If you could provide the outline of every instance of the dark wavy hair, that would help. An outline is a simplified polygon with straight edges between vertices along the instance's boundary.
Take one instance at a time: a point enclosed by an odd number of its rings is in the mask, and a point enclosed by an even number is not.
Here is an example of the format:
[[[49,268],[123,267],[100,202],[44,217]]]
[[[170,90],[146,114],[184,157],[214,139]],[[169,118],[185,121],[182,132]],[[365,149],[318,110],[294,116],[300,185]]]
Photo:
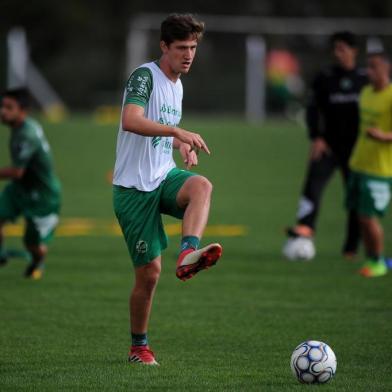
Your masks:
[[[330,43],[332,47],[336,42],[340,41],[343,42],[349,46],[353,48],[356,48],[358,44],[357,43],[357,38],[355,34],[349,31],[340,31],[333,33],[330,38]]]
[[[191,14],[171,14],[162,22],[161,27],[161,41],[163,41],[168,45],[169,45],[176,40],[186,40],[190,38],[199,41],[202,39],[203,34],[205,27],[204,22],[198,20]]]
[[[31,97],[29,92],[26,88],[22,87],[21,88],[17,88],[9,89],[5,90],[1,95],[1,98],[8,97],[14,99],[18,103],[21,108],[26,110],[30,108],[31,104]]]

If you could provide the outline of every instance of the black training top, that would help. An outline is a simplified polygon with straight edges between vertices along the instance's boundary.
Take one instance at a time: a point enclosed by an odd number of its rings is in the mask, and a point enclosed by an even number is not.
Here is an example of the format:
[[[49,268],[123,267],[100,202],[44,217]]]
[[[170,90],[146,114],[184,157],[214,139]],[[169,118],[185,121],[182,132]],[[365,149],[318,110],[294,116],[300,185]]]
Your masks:
[[[307,123],[310,139],[322,136],[341,161],[348,160],[357,137],[359,125],[359,112],[358,108],[359,94],[363,86],[367,84],[367,78],[365,70],[357,68],[348,71],[339,66],[334,65],[320,72],[316,77],[312,85],[310,101],[307,107]]]

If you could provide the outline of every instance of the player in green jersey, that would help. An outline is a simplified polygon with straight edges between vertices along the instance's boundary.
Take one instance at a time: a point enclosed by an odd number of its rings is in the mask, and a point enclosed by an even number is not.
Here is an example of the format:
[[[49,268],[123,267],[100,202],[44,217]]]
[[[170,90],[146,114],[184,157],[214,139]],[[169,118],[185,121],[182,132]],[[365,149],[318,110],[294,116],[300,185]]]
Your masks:
[[[5,265],[7,261],[7,254],[3,246],[3,228],[6,223],[14,220],[20,216],[24,217],[26,224],[24,239],[24,243],[31,257],[31,262],[25,270],[25,277],[38,280],[42,275],[45,257],[47,253],[47,245],[51,238],[58,223],[58,216],[60,208],[60,183],[54,172],[52,158],[49,145],[41,127],[38,123],[28,116],[29,100],[28,92],[22,88],[5,91],[2,95],[0,111],[1,121],[10,128],[11,133],[9,144],[11,160],[11,164],[7,167],[0,168],[0,180],[10,180],[0,194],[0,265]]]

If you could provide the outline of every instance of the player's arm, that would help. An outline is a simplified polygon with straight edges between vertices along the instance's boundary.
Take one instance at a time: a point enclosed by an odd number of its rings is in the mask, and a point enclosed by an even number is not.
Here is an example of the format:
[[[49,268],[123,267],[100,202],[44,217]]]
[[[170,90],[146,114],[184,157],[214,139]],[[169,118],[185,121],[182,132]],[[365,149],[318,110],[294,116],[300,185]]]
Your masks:
[[[322,126],[323,120],[323,106],[325,91],[324,93],[323,80],[323,75],[319,74],[315,79],[312,85],[309,100],[306,109],[306,120],[309,138],[311,139],[310,160],[319,160],[324,155],[330,153],[330,150],[323,136],[323,131]]]
[[[132,73],[127,82],[125,100],[122,115],[122,130],[138,134],[144,136],[152,137],[159,136],[163,137],[168,136],[175,136],[175,131],[174,127],[157,123],[148,119],[144,116],[146,106],[148,105],[153,89],[153,77],[150,69],[146,67],[142,67],[137,69]]]
[[[208,153],[210,153],[201,136],[184,130],[180,128],[160,124],[148,119],[144,115],[144,109],[142,106],[134,104],[127,104],[123,110],[122,121],[122,128],[127,131],[135,133],[144,136],[148,136],[152,137],[157,136],[167,136],[174,137],[173,147],[179,150],[187,169],[198,164],[197,155],[194,150],[202,149]]]
[[[174,127],[157,123],[149,119],[144,116],[145,110],[143,106],[136,104],[130,104],[125,105],[122,115],[122,126],[123,130],[144,136],[155,137],[155,136],[168,137],[175,137],[176,132]]]
[[[387,132],[383,132],[383,131],[377,128],[370,128],[366,130],[367,136],[371,138],[380,142],[387,143],[392,143],[392,131]]]
[[[164,137],[173,137],[184,143],[188,144],[193,148],[202,149],[209,153],[208,147],[200,135],[175,127],[154,122],[144,116],[146,107],[150,99],[151,94],[153,90],[153,79],[151,71],[146,67],[141,67],[134,71],[127,82],[126,92],[122,117],[122,126],[123,130],[144,136],[153,137],[159,136]]]
[[[12,167],[6,167],[4,168],[0,168],[0,179],[21,179],[23,176],[25,172],[25,170],[24,168]]]
[[[371,138],[374,140],[384,143],[391,143],[392,141],[392,131],[389,131],[385,132],[380,129],[376,127],[370,127],[366,129],[366,133],[367,137]]]
[[[318,74],[312,84],[310,90],[307,104],[306,109],[306,121],[308,132],[309,138],[312,140],[319,137],[323,137],[322,127],[322,123],[323,119],[322,117],[324,97],[325,93],[324,84],[324,77],[322,73]]]
[[[180,128],[157,123],[149,119],[144,116],[144,107],[134,104],[128,104],[123,108],[122,121],[122,126],[123,130],[144,136],[154,137],[159,136],[163,137],[167,136],[172,137],[183,143],[189,144],[194,149],[201,149],[210,154],[208,147],[200,135]]]
[[[34,136],[30,135],[26,135],[18,140],[11,148],[11,159],[12,163],[10,167],[0,169],[0,179],[18,179],[22,178],[31,159],[37,150],[40,144],[39,140]]]

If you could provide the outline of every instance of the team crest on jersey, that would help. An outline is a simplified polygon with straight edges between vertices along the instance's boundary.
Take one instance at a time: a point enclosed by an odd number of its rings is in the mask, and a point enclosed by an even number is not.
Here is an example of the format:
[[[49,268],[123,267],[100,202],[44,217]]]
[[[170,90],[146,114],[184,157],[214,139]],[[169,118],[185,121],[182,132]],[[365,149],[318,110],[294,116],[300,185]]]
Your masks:
[[[158,137],[153,137],[152,142],[153,147],[155,148],[159,145],[162,138],[161,136],[156,136]]]
[[[136,244],[136,249],[137,253],[141,254],[145,254],[146,253],[148,249],[148,245],[146,241],[142,240],[139,240]]]
[[[352,82],[353,81],[348,78],[342,78],[340,82],[340,85],[342,89],[347,90],[351,89],[353,84]]]

